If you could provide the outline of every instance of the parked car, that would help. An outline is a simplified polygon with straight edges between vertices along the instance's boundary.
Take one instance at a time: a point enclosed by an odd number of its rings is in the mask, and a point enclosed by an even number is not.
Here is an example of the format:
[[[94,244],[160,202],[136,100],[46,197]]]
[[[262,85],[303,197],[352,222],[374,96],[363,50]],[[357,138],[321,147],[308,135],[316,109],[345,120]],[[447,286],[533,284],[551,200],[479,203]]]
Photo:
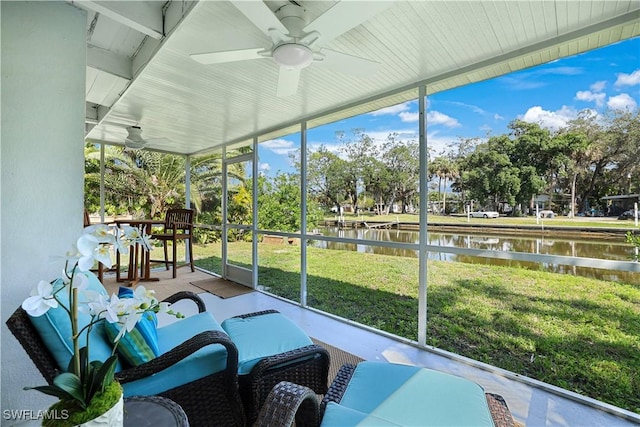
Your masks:
[[[620,220],[633,219],[635,218],[635,214],[634,210],[627,210],[618,216],[619,221]]]
[[[470,213],[471,217],[476,218],[497,218],[499,217],[499,213],[495,211],[475,211]]]
[[[538,214],[539,218],[553,218],[555,217],[555,213],[553,211],[549,210],[540,210]]]

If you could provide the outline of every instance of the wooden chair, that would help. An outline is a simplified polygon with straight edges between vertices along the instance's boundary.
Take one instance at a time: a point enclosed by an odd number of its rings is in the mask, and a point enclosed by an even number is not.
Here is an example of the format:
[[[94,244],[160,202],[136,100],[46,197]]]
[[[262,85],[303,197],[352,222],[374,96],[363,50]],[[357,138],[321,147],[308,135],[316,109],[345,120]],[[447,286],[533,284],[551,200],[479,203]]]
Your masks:
[[[151,260],[151,262],[159,262],[164,263],[167,270],[169,269],[169,263],[173,268],[173,278],[176,278],[177,260],[177,242],[183,240],[187,246],[188,262],[193,273],[194,271],[192,237],[193,239],[193,225],[194,209],[169,209],[166,214],[164,225],[162,232],[156,233],[152,233],[152,238],[162,241],[164,246],[164,260]],[[169,262],[168,253],[168,242],[172,242],[172,258]]]

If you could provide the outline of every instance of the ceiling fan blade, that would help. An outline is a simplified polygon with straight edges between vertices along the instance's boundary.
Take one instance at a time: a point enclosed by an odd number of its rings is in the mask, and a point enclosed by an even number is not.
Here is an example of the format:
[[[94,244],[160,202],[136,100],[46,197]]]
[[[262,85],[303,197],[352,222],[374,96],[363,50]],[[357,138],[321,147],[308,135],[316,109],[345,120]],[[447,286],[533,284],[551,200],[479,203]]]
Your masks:
[[[323,45],[353,28],[363,23],[392,5],[393,1],[369,1],[365,2],[361,1],[342,0],[336,4],[304,28],[304,32],[318,31],[321,35],[318,45]]]
[[[301,69],[293,69],[284,67],[280,67],[277,90],[277,97],[285,97],[293,95],[297,92]]]
[[[263,1],[257,1],[235,0],[230,2],[243,14],[258,28],[269,37],[271,37],[269,30],[273,28],[284,35],[288,34],[288,30]]]
[[[251,48],[248,49],[225,51],[194,54],[190,55],[192,59],[202,64],[207,64],[205,65],[213,64],[233,62],[247,60],[264,58],[264,56],[260,55],[260,52],[265,50],[262,48]]]
[[[378,62],[326,49],[323,49],[324,58],[323,60],[314,62],[314,66],[324,67],[347,74],[353,75],[359,77],[369,77],[377,71],[380,65]]]

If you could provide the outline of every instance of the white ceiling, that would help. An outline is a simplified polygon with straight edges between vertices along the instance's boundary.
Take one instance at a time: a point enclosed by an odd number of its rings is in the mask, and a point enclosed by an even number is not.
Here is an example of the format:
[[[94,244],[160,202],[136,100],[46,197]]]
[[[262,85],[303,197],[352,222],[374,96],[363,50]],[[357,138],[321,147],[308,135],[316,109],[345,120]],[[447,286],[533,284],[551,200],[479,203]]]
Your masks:
[[[87,139],[121,144],[127,135],[126,126],[139,125],[150,149],[186,154],[205,152],[225,144],[246,140],[258,134],[264,139],[289,133],[304,118],[310,127],[416,98],[418,85],[426,84],[428,94],[502,75],[603,46],[640,35],[640,3],[636,0],[552,0],[466,1],[453,0],[395,1],[388,8],[362,24],[330,41],[325,48],[379,62],[378,70],[367,77],[340,73],[314,63],[302,71],[297,94],[286,97],[277,97],[278,66],[269,58],[222,64],[204,65],[192,60],[190,54],[214,51],[271,46],[271,41],[229,1],[149,1],[69,1],[73,5],[87,10]],[[311,21],[334,5],[334,1],[297,1],[307,9]],[[272,11],[288,1],[265,1]],[[357,5],[366,10],[368,1],[358,1]]]

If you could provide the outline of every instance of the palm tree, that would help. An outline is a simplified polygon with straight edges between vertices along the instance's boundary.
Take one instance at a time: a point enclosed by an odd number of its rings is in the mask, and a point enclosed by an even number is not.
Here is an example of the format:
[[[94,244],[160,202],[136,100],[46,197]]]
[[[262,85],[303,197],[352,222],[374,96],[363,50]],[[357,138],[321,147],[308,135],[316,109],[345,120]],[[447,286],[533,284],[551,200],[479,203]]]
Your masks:
[[[111,213],[128,213],[157,219],[162,217],[168,208],[184,206],[186,198],[185,172],[186,160],[184,156],[174,155],[142,150],[130,150],[115,146],[105,146],[105,205]],[[215,153],[195,158],[191,161],[191,178],[192,182],[190,196],[191,204],[200,213],[204,206],[218,206],[222,192],[222,169],[221,154]],[[85,196],[89,210],[95,210],[100,179],[99,158],[99,149],[91,143],[85,147]],[[245,180],[245,172],[240,164],[233,164],[227,174],[240,180]]]

